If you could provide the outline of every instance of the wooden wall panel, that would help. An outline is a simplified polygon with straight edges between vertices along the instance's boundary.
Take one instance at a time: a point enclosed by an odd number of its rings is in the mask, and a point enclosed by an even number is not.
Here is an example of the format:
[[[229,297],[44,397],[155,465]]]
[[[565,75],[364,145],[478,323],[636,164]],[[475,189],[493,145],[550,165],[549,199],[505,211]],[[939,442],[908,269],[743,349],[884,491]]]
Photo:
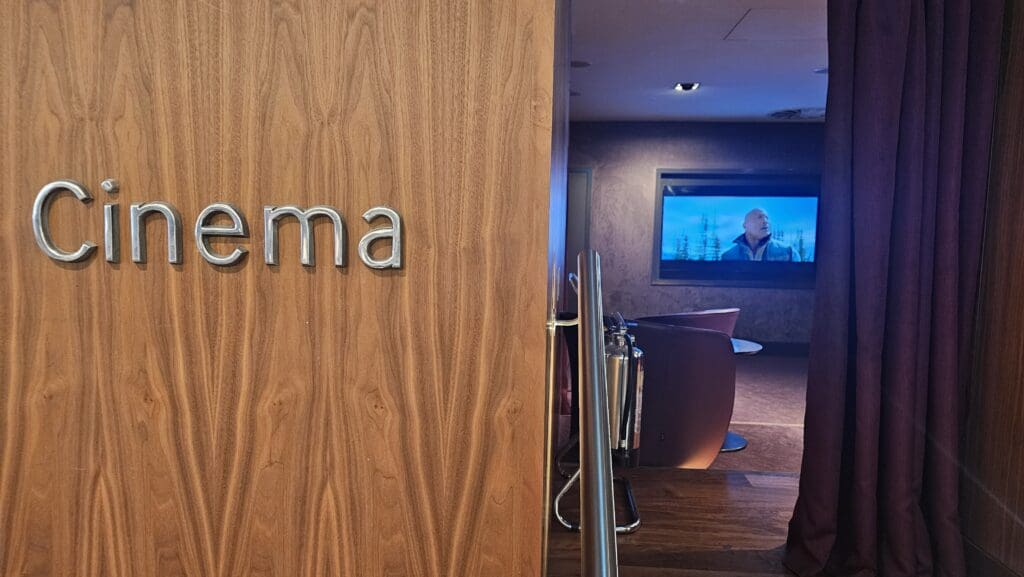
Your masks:
[[[352,575],[536,575],[540,568],[544,414],[544,335],[552,104],[553,0],[291,0],[7,0],[0,9],[0,279],[0,575]],[[34,245],[30,207],[40,186],[59,177],[83,181],[97,199],[88,206],[64,197],[54,207],[55,238],[63,246],[102,239],[102,202],[119,202],[122,213],[122,262],[108,265],[100,252],[84,263],[66,265],[50,260]],[[349,229],[346,269],[333,268],[327,227],[317,226],[318,265],[299,266],[297,224],[282,225],[280,267],[263,264],[261,206],[331,204],[344,213]],[[251,251],[242,264],[222,270],[201,260],[189,232],[201,208],[214,201],[234,202],[247,216],[253,234],[239,243]],[[128,261],[127,205],[150,200],[171,201],[184,215],[184,263],[169,265],[159,219],[148,225],[149,263]],[[404,216],[404,269],[374,272],[356,259],[355,244],[368,227],[359,215],[379,203],[395,207]],[[121,193],[107,196],[98,185],[107,176],[121,180]]]
[[[981,577],[995,576],[994,568],[1024,576],[1024,420],[1024,304],[1024,249],[1020,237],[1020,223],[1024,216],[1024,2],[1006,2],[1006,33],[1004,37],[1002,80],[996,116],[980,299],[978,314],[973,391],[969,409],[962,494],[963,530],[969,546],[970,575]]]

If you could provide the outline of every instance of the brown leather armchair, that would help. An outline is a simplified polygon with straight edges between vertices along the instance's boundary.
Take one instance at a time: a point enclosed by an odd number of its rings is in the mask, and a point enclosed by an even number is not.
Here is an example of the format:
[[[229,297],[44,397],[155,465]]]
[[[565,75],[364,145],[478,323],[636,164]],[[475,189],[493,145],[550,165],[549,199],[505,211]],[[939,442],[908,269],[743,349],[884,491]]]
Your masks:
[[[645,355],[645,380],[643,389],[639,459],[640,465],[702,469],[709,467],[720,452],[732,416],[735,393],[735,358],[729,335],[724,332],[641,320],[631,329]]]

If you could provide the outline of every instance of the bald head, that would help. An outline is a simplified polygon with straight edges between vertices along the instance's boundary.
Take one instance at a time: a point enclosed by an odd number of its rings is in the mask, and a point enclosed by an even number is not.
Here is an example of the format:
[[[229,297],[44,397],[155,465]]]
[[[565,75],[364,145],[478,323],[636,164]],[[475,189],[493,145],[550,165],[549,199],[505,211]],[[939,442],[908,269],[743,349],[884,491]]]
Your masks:
[[[770,223],[768,214],[762,209],[758,208],[754,208],[745,215],[743,226],[746,237],[752,246],[767,236],[771,234]]]

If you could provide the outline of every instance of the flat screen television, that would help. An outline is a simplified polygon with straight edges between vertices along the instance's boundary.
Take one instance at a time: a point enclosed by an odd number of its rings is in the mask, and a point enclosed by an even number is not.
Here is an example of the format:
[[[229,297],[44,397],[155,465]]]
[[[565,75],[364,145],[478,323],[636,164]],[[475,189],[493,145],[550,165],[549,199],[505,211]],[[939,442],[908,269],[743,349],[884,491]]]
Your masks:
[[[660,170],[658,176],[653,268],[655,284],[714,284],[734,286],[812,286],[814,282],[820,178],[816,175],[761,173],[700,173]]]

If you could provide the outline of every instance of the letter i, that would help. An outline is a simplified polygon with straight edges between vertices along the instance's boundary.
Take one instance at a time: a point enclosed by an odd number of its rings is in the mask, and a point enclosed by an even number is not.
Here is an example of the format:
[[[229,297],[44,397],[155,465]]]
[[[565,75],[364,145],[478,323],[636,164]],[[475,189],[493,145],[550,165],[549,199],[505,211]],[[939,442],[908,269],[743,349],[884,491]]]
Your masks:
[[[115,263],[119,262],[120,254],[120,237],[119,214],[119,205],[116,203],[104,203],[104,240],[105,258],[107,262]],[[101,184],[101,188],[110,195],[119,193],[119,184],[117,180],[111,179],[104,179]]]

